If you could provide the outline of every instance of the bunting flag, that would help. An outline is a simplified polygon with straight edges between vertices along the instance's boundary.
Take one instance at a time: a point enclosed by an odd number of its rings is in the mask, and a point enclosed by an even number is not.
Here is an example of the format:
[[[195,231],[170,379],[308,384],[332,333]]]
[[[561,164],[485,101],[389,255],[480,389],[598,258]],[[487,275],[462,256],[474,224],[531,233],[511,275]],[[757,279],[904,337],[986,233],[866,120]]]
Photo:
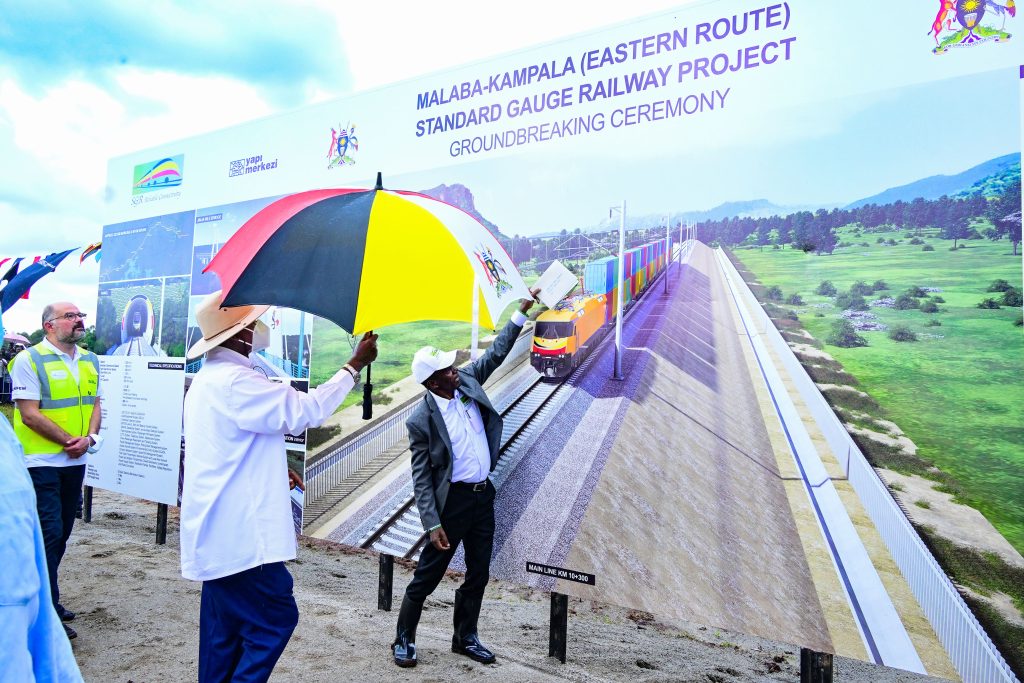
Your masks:
[[[82,249],[82,253],[79,260],[80,266],[84,261],[85,259],[91,255],[95,254],[95,259],[98,263],[100,256],[101,242],[97,242],[88,245]]]
[[[58,253],[52,253],[43,258],[36,257],[35,262],[21,270],[11,278],[0,293],[0,312],[6,312],[20,298],[27,294],[32,285],[45,276],[54,271],[59,263],[78,248]]]
[[[12,279],[17,275],[22,258],[20,257],[14,259],[12,264],[11,264],[0,278],[0,297],[6,290],[7,286]],[[12,258],[4,258],[0,263],[0,267],[7,263]]]
[[[5,273],[0,278],[0,285],[8,282],[17,274],[22,258],[19,257],[14,259],[13,263],[9,267]],[[6,262],[12,260],[9,258],[4,258],[0,263],[1,268]]]

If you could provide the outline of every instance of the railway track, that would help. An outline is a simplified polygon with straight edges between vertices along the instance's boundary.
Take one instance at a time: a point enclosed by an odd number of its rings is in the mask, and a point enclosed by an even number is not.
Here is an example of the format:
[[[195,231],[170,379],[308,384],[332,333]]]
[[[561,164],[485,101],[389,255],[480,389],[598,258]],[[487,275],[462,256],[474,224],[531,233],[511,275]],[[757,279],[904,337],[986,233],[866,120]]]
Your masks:
[[[593,348],[573,371],[561,381],[553,382],[538,376],[519,397],[512,401],[501,413],[504,423],[498,462],[490,476],[496,488],[500,488],[510,464],[518,462],[519,449],[533,442],[533,432],[551,410],[555,410],[561,402],[559,398],[567,396],[569,392],[563,391],[564,386],[575,384],[578,380],[611,344],[606,344],[613,327],[608,327],[595,342]],[[414,496],[409,495],[358,542],[359,547],[416,561],[429,536],[423,529]],[[638,307],[633,305],[625,311],[624,326]],[[661,273],[647,288],[648,294],[665,274]],[[648,297],[641,297],[636,303],[641,305]]]
[[[413,496],[408,496],[383,522],[359,543],[360,547],[402,557],[416,559],[427,537],[423,529]],[[504,423],[498,464],[491,476],[496,477],[511,450],[516,448],[528,431],[531,422],[564,384],[543,382],[538,376],[523,393],[501,412]]]

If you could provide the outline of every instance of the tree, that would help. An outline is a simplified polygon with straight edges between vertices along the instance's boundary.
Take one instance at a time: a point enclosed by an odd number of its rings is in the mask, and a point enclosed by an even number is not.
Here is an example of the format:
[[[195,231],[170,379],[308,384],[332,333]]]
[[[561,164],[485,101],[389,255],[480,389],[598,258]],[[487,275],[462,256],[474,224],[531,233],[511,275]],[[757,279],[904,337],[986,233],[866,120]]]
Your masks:
[[[862,347],[868,345],[867,340],[858,334],[854,326],[849,320],[843,319],[839,319],[833,325],[832,334],[825,340],[829,344],[844,348]]]
[[[769,301],[773,301],[778,302],[783,300],[783,293],[780,287],[776,285],[771,285],[766,291],[765,296]]]
[[[1014,257],[1017,255],[1017,249],[1022,240],[1022,215],[1019,210],[995,221],[994,239],[997,239],[1003,235],[1006,235],[1011,243]]]
[[[894,305],[897,310],[907,310],[919,308],[920,304],[918,299],[906,293],[905,293],[898,296]]]
[[[859,280],[854,283],[850,288],[849,292],[852,294],[866,296],[870,295],[874,293],[874,288],[863,281]]]
[[[836,296],[835,305],[842,310],[846,310],[863,311],[868,310],[868,306],[863,296],[847,293],[842,293]]]
[[[1004,292],[1001,302],[1004,305],[1010,307],[1019,307],[1024,305],[1024,300],[1020,291],[1014,288],[1011,288]]]
[[[917,336],[909,327],[902,325],[892,327],[888,333],[888,337],[893,340],[899,342],[913,342],[917,341]]]
[[[1012,288],[1009,282],[1004,279],[995,279],[985,291],[988,292],[1003,292],[1007,291]]]
[[[958,248],[957,241],[969,238],[972,232],[970,210],[969,204],[965,201],[959,201],[952,204],[945,224],[942,228],[942,236],[946,239],[951,239],[954,241],[953,250]]]
[[[837,290],[831,281],[826,280],[821,282],[815,290],[816,294],[824,296],[833,296],[836,294]]]

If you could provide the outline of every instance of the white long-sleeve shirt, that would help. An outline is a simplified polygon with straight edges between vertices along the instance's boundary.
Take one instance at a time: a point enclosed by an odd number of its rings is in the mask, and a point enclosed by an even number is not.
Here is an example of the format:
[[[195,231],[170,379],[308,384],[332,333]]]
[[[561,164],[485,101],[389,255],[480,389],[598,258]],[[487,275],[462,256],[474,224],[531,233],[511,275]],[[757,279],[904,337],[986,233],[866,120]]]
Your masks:
[[[307,394],[293,389],[289,384],[270,381],[261,373],[252,369],[250,359],[220,346],[209,351],[202,368],[196,375],[184,400],[185,460],[180,526],[181,575],[190,580],[205,581],[230,575],[264,564],[296,558],[296,541],[291,512],[284,435],[322,424],[334,411],[354,385],[353,379],[345,369]]]
[[[449,400],[443,398],[432,392],[431,393],[440,410],[451,442],[453,462],[451,481],[477,483],[487,478],[490,468],[490,451],[479,407],[473,400],[456,389],[453,398]]]

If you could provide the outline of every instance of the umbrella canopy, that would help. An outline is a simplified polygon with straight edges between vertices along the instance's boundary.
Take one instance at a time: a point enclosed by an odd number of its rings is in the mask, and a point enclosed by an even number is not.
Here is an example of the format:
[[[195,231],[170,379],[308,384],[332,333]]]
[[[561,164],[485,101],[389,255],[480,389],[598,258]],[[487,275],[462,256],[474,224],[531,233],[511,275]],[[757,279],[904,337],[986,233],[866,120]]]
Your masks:
[[[14,333],[4,333],[3,338],[3,342],[10,342],[19,343],[29,347],[31,341],[24,336],[20,334]]]
[[[243,225],[218,252],[205,269],[218,273],[224,293],[223,305],[270,304],[300,309],[329,319],[354,335],[384,326],[419,320],[474,321],[474,304],[478,304],[480,325],[493,328],[506,305],[531,294],[504,249],[480,222],[461,209],[419,193],[381,189],[379,178],[376,190],[345,189],[315,190],[287,196],[268,205]]]

